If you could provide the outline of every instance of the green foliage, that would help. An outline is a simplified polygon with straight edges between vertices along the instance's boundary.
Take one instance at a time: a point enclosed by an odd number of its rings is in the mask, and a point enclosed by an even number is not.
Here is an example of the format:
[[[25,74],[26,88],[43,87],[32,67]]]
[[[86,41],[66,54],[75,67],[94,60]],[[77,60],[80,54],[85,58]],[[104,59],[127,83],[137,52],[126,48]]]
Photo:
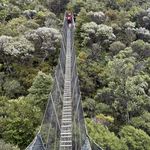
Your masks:
[[[150,44],[146,42],[145,42],[142,40],[136,40],[138,41],[133,41],[135,42],[131,43],[131,46],[133,50],[133,52],[135,52],[140,56],[137,58],[141,59],[150,57]]]
[[[11,19],[13,20],[8,21],[8,23],[6,25],[0,24],[0,35],[14,36],[18,36],[24,34],[26,31],[34,29],[37,29],[39,26],[36,22],[35,20],[27,20],[25,17],[21,16],[22,17]]]
[[[33,66],[31,66],[27,65],[27,66],[19,64],[14,63],[13,66],[13,67],[15,71],[15,77],[18,78],[18,81],[23,84],[21,85],[26,88],[24,89],[28,89],[32,84],[33,80],[35,77],[38,71],[38,70],[37,68],[33,68]],[[33,62],[28,62],[28,64],[32,63]]]
[[[132,118],[131,123],[134,127],[139,128],[143,130],[150,136],[150,113],[149,112],[145,112],[140,116]]]
[[[99,144],[102,148],[107,149],[105,148],[110,148],[112,150],[128,150],[127,146],[124,141],[120,139],[116,136],[115,135],[114,133],[109,131],[107,128],[100,124],[97,124],[92,121],[88,119],[87,120],[87,126],[89,133],[89,134],[93,139],[95,142]]]
[[[24,37],[10,38],[12,37],[1,36],[0,39],[1,42],[2,40],[2,46],[1,48],[4,54],[5,53],[7,55],[13,55],[11,56],[21,57],[22,55],[22,58],[28,56],[29,54],[30,53],[34,51],[34,48],[31,42],[30,42]]]
[[[5,10],[0,10],[0,21],[6,20],[5,19],[7,16],[8,11],[4,9]]]
[[[100,11],[98,12],[93,12],[91,11],[88,13],[88,17],[90,17],[90,20],[97,23],[98,24],[104,23],[106,19],[106,17],[104,13]]]
[[[28,29],[37,29],[39,27],[39,23],[38,25],[34,20],[27,20],[29,21],[25,22],[24,26]]]
[[[147,74],[150,74],[150,58],[149,58],[145,60],[145,72],[147,72]]]
[[[44,73],[40,71],[39,71],[33,82],[32,86],[30,87],[28,91],[29,91],[29,93],[28,97],[32,97],[34,100],[34,104],[38,106],[44,111],[46,104],[46,103],[48,99],[49,94],[52,87],[52,79],[51,75],[47,75]]]
[[[119,51],[121,52],[113,58],[113,60],[108,62],[108,67],[107,65],[108,71],[108,88],[103,88],[102,90],[98,90],[97,94],[95,98],[101,102],[105,103],[109,105],[114,109],[113,113],[117,122],[117,125],[124,122],[129,122],[130,118],[131,117],[136,114],[141,114],[139,113],[143,112],[147,105],[148,107],[149,105],[149,100],[148,102],[149,97],[147,92],[146,91],[148,90],[149,76],[145,75],[140,75],[142,74],[134,75],[139,72],[141,71],[139,70],[136,71],[135,65],[136,67],[136,60],[132,55],[132,50],[131,48],[127,48],[123,51]]]
[[[131,17],[133,17],[137,14],[142,11],[142,8],[138,6],[134,6],[132,7],[131,7],[130,11],[127,13],[129,13]]]
[[[47,8],[53,12],[58,15],[59,14],[65,11],[67,3],[69,3],[69,1],[67,0],[57,1],[59,0],[55,1],[57,0],[43,0],[42,3],[47,6]]]
[[[128,3],[129,2],[131,1],[129,0],[116,0],[116,2],[120,5],[124,5]]]
[[[3,86],[5,82],[5,73],[4,72],[0,72],[0,94],[3,95],[4,94],[3,87]]]
[[[77,26],[76,24],[77,28],[78,37],[80,37],[79,33],[80,35],[80,30],[81,26],[89,20],[87,14],[86,10],[83,8],[82,8],[78,15],[76,21],[77,19]]]
[[[106,4],[106,1],[101,1],[95,0],[93,4],[93,1],[91,0],[86,0],[88,1],[84,2],[84,7],[88,12],[93,11],[100,11],[104,9]]]
[[[5,95],[8,97],[12,98],[19,97],[17,96],[22,95],[23,91],[23,88],[17,80],[8,80],[4,83],[3,88],[5,92]]]
[[[2,138],[6,141],[8,141],[17,145],[22,149],[26,147],[31,141],[33,139],[35,130],[39,123],[40,114],[40,110],[38,107],[34,106],[33,105],[32,100],[28,98],[22,97],[21,97],[18,99],[12,100],[8,100],[4,97],[2,97],[1,96],[0,101],[2,104],[0,108],[0,114],[1,119],[0,123],[1,133]],[[34,121],[34,122],[32,121],[33,119]]]
[[[96,114],[101,114],[99,113],[108,114],[112,114],[112,110],[110,106],[104,103],[97,102],[96,106],[95,110],[96,108],[95,112],[96,110]]]
[[[136,150],[149,150],[150,148],[150,137],[143,131],[139,129],[137,129],[132,126],[124,126],[120,132],[121,139],[124,140],[127,145],[128,145],[129,149]]]
[[[98,63],[99,62],[92,61],[88,61],[88,59],[86,59],[87,55],[83,56],[82,57],[85,57],[85,60],[81,59],[81,54],[79,56],[79,63],[78,61],[79,65],[78,70],[80,79],[80,83],[82,92],[82,96],[84,97],[87,96],[85,97],[90,97],[94,95],[96,91],[97,88],[101,86],[102,86],[103,82],[102,80],[103,76],[103,65]],[[82,65],[79,64],[83,63],[82,64]],[[84,53],[82,54],[84,55]]]
[[[0,150],[18,150],[20,149],[15,146],[11,144],[7,143],[6,143],[2,140],[0,140]]]
[[[129,14],[125,11],[121,10],[119,13],[118,11],[117,20],[116,19],[117,23],[120,27],[125,25],[125,23],[129,22],[130,18]]]
[[[22,17],[18,18],[16,18],[9,21],[6,26],[3,27],[0,31],[0,35],[15,36],[19,35],[21,33],[25,32],[26,30],[22,25],[26,22],[26,18]]]
[[[4,96],[4,95],[10,98],[17,98],[22,95],[25,93],[23,92],[25,92],[23,87],[17,79],[8,78],[5,74],[4,72],[0,72],[0,94]]]
[[[45,24],[46,27],[57,28],[60,26],[62,26],[62,23],[60,19],[55,16],[57,15],[53,14],[55,13],[49,12],[46,17],[45,20],[44,24]]]
[[[87,116],[89,117],[93,117],[91,116],[96,114],[94,113],[95,111],[96,104],[95,100],[91,99],[85,99],[84,104],[83,102],[83,107],[86,112],[87,112]]]
[[[34,136],[36,128],[40,125],[40,111],[44,111],[45,107],[52,84],[52,77],[45,74],[53,73],[56,65],[60,46],[60,27],[62,27],[63,14],[65,9],[72,10],[76,15],[75,46],[78,52],[77,61],[80,84],[85,114],[89,117],[96,119],[98,116],[97,123],[88,120],[88,128],[92,138],[105,149],[117,150],[148,149],[148,144],[149,137],[144,132],[150,135],[149,123],[150,103],[150,76],[149,78],[150,70],[150,15],[150,5],[149,1],[143,0],[80,0],[70,2],[67,7],[68,0],[59,1],[51,0],[0,0],[0,96],[0,138],[5,141],[0,141],[1,149],[13,149],[13,145],[18,145],[22,150],[31,142]],[[117,137],[120,130],[121,140]],[[100,124],[107,126],[112,132]],[[124,126],[129,124],[135,127]],[[26,96],[28,97],[17,98],[21,96]],[[142,129],[142,130],[135,129],[134,127]],[[11,97],[15,100],[10,100]]]
[[[36,22],[41,25],[43,25],[47,15],[47,12],[39,11],[36,16],[36,20],[38,20]]]
[[[41,27],[43,28],[39,28],[36,30],[29,32],[26,37],[27,37],[27,39],[33,42],[35,49],[40,50],[45,50],[50,52],[52,51],[56,51],[56,50],[58,47],[61,37],[60,33],[57,29],[53,28]]]
[[[115,41],[117,42],[113,42],[110,46],[109,51],[110,49],[110,53],[111,51],[113,55],[117,54],[119,51],[124,50],[126,46],[124,46],[126,45],[119,41]]]
[[[96,119],[101,120],[104,122],[114,123],[112,122],[114,122],[114,118],[110,116],[106,116],[102,114],[100,114],[96,116]]]
[[[67,7],[68,11],[70,9],[77,14],[79,13],[84,6],[84,2],[81,0],[76,0],[76,1],[73,5],[72,7],[72,3],[68,3]]]
[[[109,42],[112,42],[110,41],[115,39],[115,34],[114,36],[112,27],[110,27],[106,25],[103,24],[99,25],[98,25],[94,22],[89,22],[91,23],[86,23],[82,26],[81,31],[82,31],[81,36],[83,39],[82,45],[84,46],[88,45],[86,46],[90,46],[94,43],[107,44],[105,43],[109,44]]]

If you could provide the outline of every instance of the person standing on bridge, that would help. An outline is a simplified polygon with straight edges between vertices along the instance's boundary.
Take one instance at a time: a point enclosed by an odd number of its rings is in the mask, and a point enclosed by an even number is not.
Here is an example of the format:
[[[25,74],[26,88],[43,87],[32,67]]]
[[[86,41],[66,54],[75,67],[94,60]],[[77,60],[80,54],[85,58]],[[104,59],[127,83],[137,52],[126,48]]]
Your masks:
[[[71,12],[67,12],[66,15],[67,22],[69,27],[71,27],[73,16]]]

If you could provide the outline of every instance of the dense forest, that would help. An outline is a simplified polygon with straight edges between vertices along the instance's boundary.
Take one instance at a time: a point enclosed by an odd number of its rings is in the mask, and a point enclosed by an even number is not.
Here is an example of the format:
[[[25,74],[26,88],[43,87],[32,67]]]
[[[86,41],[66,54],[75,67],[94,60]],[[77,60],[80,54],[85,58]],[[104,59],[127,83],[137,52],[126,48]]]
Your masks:
[[[52,89],[54,72],[56,67],[60,48],[61,32],[65,10],[69,10],[73,11],[76,17],[75,42],[78,70],[85,118],[89,136],[99,145],[105,150],[150,150],[150,0],[78,0],[71,3],[67,0],[0,0],[0,150],[22,150],[26,148],[33,139],[40,126],[50,90]]]

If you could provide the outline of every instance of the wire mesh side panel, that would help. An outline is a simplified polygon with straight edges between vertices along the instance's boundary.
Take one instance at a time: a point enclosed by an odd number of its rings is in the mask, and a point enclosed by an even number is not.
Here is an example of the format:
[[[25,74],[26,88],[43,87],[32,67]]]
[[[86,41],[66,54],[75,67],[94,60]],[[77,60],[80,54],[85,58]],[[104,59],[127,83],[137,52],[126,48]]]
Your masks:
[[[62,35],[62,40],[60,53],[58,61],[58,64],[55,71],[54,78],[53,87],[51,92],[49,95],[48,102],[45,111],[41,126],[39,133],[37,135],[33,141],[28,147],[27,150],[59,150],[60,132],[60,124],[62,116],[62,105],[64,86],[64,76],[65,72],[66,54],[66,42],[66,22],[64,19],[64,23]]]
[[[62,115],[62,106],[64,86],[64,76],[65,72],[66,54],[66,46],[65,48],[66,42],[65,44],[66,38],[66,32],[65,28],[66,28],[65,22],[64,21],[64,26],[63,28],[61,49],[57,67],[55,72],[54,83],[53,89],[49,96],[49,99],[44,118],[41,128],[41,131],[40,131],[43,141],[45,145],[46,150],[59,150],[60,132],[60,126]]]
[[[90,144],[86,133],[86,128],[84,120],[84,115],[82,106],[81,97],[79,82],[77,71],[76,62],[76,58],[74,46],[73,39],[74,33],[72,33],[72,65],[71,63],[72,69],[72,93],[73,109],[73,113],[72,111],[73,117],[73,131],[72,129],[73,135],[73,142],[72,140],[73,146],[73,150],[91,150]],[[72,32],[74,32],[73,30]]]
[[[80,90],[79,85],[79,81],[77,75],[74,82],[75,83],[74,86],[73,91],[74,89],[73,96],[73,146],[74,150],[78,150],[83,148],[86,143],[86,131],[84,119],[82,107],[81,98]]]
[[[104,150],[102,148],[93,141],[92,140],[91,138],[90,142],[92,149],[93,150]]]
[[[79,82],[77,70],[76,59],[76,52],[74,46],[74,32],[73,27],[72,32],[71,42],[72,44],[72,62],[71,66],[72,70],[72,92],[73,110],[73,131],[72,129],[73,134],[73,138],[72,144],[73,142],[73,149],[71,150],[103,150],[100,146],[95,143],[91,138],[89,138],[86,127],[84,117],[83,107],[82,106],[81,95]]]

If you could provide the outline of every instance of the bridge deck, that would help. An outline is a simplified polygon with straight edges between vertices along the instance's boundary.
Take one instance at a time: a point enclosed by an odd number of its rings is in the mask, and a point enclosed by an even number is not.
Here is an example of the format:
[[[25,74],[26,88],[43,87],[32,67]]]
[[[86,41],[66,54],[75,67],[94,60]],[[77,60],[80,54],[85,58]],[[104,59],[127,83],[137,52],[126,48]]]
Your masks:
[[[71,75],[72,77],[71,68],[71,45],[70,36],[71,32],[69,28],[67,28],[67,39],[66,54],[66,58],[65,75],[64,91],[63,100],[63,109],[62,114],[61,129],[60,146],[60,150],[71,150],[72,148],[72,104],[71,81]]]

